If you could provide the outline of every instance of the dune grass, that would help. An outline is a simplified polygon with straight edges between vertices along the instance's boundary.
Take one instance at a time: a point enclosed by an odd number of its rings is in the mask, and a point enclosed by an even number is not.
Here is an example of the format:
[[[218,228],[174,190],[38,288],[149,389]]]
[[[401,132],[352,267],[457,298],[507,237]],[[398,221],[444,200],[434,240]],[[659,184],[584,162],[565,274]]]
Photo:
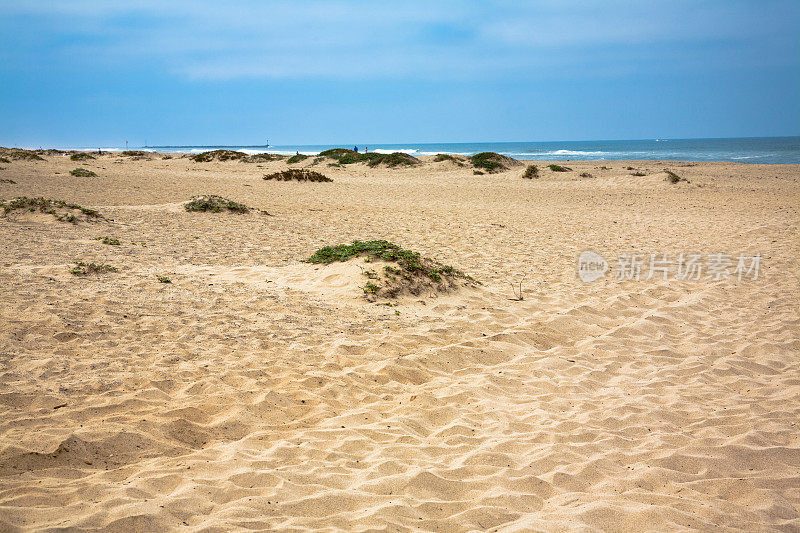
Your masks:
[[[70,156],[70,160],[75,161],[79,161],[92,160],[96,159],[95,157],[90,154],[86,152],[77,152],[79,153],[75,153]]]
[[[552,164],[548,165],[548,167],[551,171],[556,172],[568,172],[572,170],[570,167],[563,166],[556,164]]]
[[[688,180],[685,178],[680,176],[668,169],[663,170],[667,175],[666,180],[672,184],[676,184],[682,181],[688,183]]]

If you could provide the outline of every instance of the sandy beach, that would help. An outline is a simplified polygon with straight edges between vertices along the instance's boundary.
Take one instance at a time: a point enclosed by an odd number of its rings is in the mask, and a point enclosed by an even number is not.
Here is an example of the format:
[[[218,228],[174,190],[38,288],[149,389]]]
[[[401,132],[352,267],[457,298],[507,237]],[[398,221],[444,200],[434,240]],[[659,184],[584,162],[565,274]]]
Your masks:
[[[800,531],[800,165],[622,161],[559,162],[573,170],[555,173],[538,161],[539,178],[523,180],[524,165],[491,175],[428,157],[410,169],[301,162],[333,179],[331,183],[263,180],[263,175],[288,168],[287,162],[196,162],[179,154],[130,157],[108,153],[83,162],[58,154],[0,164],[0,198],[45,197],[91,207],[105,218],[64,221],[36,210],[0,214],[0,530],[211,531],[643,531],[647,530]],[[364,258],[326,265],[304,263],[320,246],[381,238],[468,273],[479,285],[367,302]],[[648,272],[651,256],[694,254],[730,257],[729,275],[681,279]],[[199,194],[218,194],[256,209],[246,214],[187,212],[182,204]],[[611,271],[591,284],[577,277],[577,257],[589,249],[609,261]],[[640,279],[615,272],[620,257],[644,257]],[[81,276],[70,273],[76,261],[110,265],[119,271]],[[735,273],[738,256],[761,258],[758,272]],[[69,174],[78,166],[97,174],[86,178]],[[671,184],[664,168],[687,180]]]

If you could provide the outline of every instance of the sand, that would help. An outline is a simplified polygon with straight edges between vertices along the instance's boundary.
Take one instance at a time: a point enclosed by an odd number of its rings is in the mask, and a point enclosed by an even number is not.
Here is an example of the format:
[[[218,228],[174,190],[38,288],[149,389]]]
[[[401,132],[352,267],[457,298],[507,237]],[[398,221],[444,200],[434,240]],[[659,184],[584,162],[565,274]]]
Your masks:
[[[139,160],[113,155],[78,163],[50,154],[45,161],[0,163],[0,197],[44,196],[94,207],[112,220],[69,224],[42,215],[0,219],[0,530],[214,531],[243,530],[408,531],[637,531],[650,530],[797,531],[800,527],[800,291],[798,249],[800,166],[719,163],[569,162],[572,172],[557,174],[543,168],[537,180],[522,180],[522,168],[482,177],[446,161],[411,169],[318,166],[334,183],[267,182],[261,175],[287,167],[285,163],[196,163],[184,158]],[[483,285],[451,293],[402,297],[391,306],[367,302],[361,296],[363,260],[328,266],[302,264],[318,247],[357,239],[387,239],[469,273]],[[758,279],[616,281],[613,274],[589,284],[576,277],[576,256],[588,248],[611,260],[624,252],[762,254]],[[272,214],[186,213],[180,205],[195,194],[220,194]],[[75,259],[115,265],[120,272],[81,277],[68,273]],[[523,277],[523,301],[512,300],[510,281]],[[666,183],[664,167],[688,178],[689,183]],[[67,173],[78,165],[99,175],[80,179]],[[103,245],[99,236],[116,236],[121,246]],[[648,174],[632,177],[628,165]]]

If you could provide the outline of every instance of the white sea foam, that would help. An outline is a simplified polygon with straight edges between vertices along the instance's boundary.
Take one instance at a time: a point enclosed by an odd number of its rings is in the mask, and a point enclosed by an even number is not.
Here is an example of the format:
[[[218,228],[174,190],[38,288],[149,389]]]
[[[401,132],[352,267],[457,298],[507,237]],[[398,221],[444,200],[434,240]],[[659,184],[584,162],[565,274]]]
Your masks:
[[[409,154],[418,154],[418,150],[414,149],[375,149],[370,151],[372,152],[380,154],[389,154],[397,152]]]

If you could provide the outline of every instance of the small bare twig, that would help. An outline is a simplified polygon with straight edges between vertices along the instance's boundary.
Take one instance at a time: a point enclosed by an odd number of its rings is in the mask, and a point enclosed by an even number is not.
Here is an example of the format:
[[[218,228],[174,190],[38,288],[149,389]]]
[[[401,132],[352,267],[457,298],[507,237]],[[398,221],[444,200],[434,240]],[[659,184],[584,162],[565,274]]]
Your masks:
[[[523,284],[524,280],[528,273],[524,273],[516,286],[514,282],[508,281],[511,286],[514,297],[509,299],[515,301],[524,301]]]

